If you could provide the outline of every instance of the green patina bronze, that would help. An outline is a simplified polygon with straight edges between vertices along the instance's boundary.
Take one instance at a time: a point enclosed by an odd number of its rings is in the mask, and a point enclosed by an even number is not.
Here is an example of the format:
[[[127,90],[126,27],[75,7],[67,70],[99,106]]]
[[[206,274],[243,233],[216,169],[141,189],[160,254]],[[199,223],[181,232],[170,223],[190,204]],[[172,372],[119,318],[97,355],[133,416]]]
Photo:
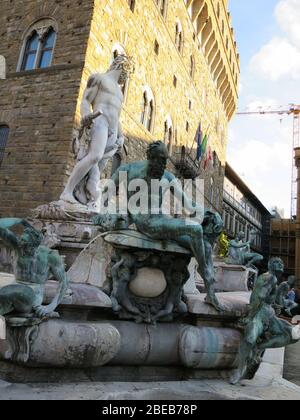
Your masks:
[[[125,172],[127,175],[127,180],[128,184],[137,179],[146,181],[148,185],[146,201],[148,200],[150,210],[153,202],[157,203],[157,207],[161,210],[163,199],[166,192],[162,187],[156,196],[151,187],[152,180],[164,180],[173,185],[173,195],[182,197],[186,206],[191,213],[195,213],[195,209],[201,216],[201,220],[196,220],[172,217],[164,214],[160,211],[160,214],[154,214],[150,211],[146,214],[139,213],[135,214],[129,213],[130,222],[134,223],[138,231],[156,240],[174,241],[179,245],[189,250],[196,259],[199,266],[199,272],[205,283],[207,294],[206,301],[220,311],[224,310],[215,295],[214,286],[213,248],[223,229],[223,222],[219,214],[208,211],[206,211],[188,198],[182,190],[182,187],[173,174],[166,170],[168,156],[168,152],[164,143],[158,141],[151,144],[148,149],[147,156],[147,160],[133,163],[121,166],[114,174],[112,179],[119,190],[122,183],[120,174]],[[103,215],[95,218],[94,223],[101,225],[103,222]],[[135,193],[128,190],[128,201]]]
[[[269,272],[262,275],[257,280],[251,297],[248,317],[242,321],[245,329],[244,336],[240,347],[239,360],[239,367],[230,380],[232,384],[237,384],[243,379],[253,379],[262,359],[265,350],[273,348],[281,348],[297,342],[300,338],[300,326],[293,327],[290,323],[277,317],[276,314],[277,276],[283,273],[284,269],[283,261],[279,258],[272,258],[269,262]]]
[[[245,232],[241,232],[237,235],[236,239],[229,242],[229,256],[226,262],[229,264],[238,265],[242,265],[248,267],[254,266],[259,262],[263,261],[264,257],[260,254],[251,252],[251,247],[252,241],[246,242],[245,239]]]
[[[16,283],[11,285],[6,286],[0,289],[0,315],[7,315],[13,312],[24,317],[34,317],[43,318],[51,316],[63,298],[67,290],[68,284],[67,278],[62,260],[57,251],[54,251],[42,245],[43,235],[32,227],[26,220],[14,218],[0,219],[0,237],[6,246],[14,250],[16,255]],[[44,286],[51,273],[60,284],[60,286],[57,294],[49,306],[43,306]],[[19,236],[10,229],[18,226],[23,226],[23,233]]]

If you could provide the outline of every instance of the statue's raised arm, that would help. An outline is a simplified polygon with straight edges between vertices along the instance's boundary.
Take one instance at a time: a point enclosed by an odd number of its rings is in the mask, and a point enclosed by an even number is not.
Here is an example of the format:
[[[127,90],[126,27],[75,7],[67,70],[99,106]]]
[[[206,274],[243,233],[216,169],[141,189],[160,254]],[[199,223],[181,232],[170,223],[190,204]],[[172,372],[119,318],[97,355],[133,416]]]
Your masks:
[[[67,291],[69,282],[68,281],[63,262],[60,256],[57,251],[50,251],[48,258],[50,271],[51,271],[55,279],[59,282],[59,286],[58,291],[52,302],[46,306],[40,306],[35,309],[36,314],[40,317],[50,316],[56,309],[57,307],[62,301]]]
[[[62,300],[68,287],[68,282],[64,267],[63,261],[57,252],[50,249],[42,244],[43,239],[43,235],[25,220],[21,219],[2,219],[0,222],[0,236],[8,246],[12,247],[16,250],[15,273],[16,283],[4,287],[0,289],[0,316],[4,316],[13,312],[17,315],[28,318],[38,318],[50,317]],[[45,284],[49,278],[51,272],[59,283],[58,293],[49,306],[42,306],[44,295]],[[19,237],[8,229],[21,224],[24,228]]]
[[[17,249],[19,246],[19,239],[17,235],[10,231],[10,229],[18,225],[22,225],[25,227],[29,223],[23,219],[17,218],[3,218],[5,219],[0,219],[0,238],[4,243],[7,246],[11,248]]]

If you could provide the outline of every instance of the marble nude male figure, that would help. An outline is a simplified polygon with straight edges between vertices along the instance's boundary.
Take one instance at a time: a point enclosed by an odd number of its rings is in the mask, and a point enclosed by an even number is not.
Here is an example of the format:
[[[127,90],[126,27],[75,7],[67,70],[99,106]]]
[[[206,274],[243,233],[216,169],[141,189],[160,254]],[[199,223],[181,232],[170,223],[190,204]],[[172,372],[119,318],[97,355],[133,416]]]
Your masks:
[[[98,184],[100,180],[101,173],[104,169],[109,159],[113,157],[118,150],[124,143],[124,138],[119,120],[124,99],[121,87],[127,80],[130,66],[128,59],[123,55],[119,55],[113,62],[111,66],[107,72],[103,74],[94,74],[89,78],[81,106],[81,112],[82,116],[81,125],[82,130],[86,128],[90,130],[89,139],[89,144],[86,151],[78,156],[78,160],[63,192],[60,198],[63,202],[74,204],[80,203],[92,208],[95,207],[100,195]],[[84,183],[84,194],[76,194],[76,190],[80,183]]]
[[[207,293],[207,303],[212,304],[218,311],[223,309],[216,296],[214,290],[213,247],[215,241],[222,231],[223,227],[223,223],[221,217],[217,214],[209,212],[204,213],[204,209],[190,200],[183,191],[181,185],[176,179],[174,175],[166,170],[168,155],[167,147],[162,142],[158,141],[149,145],[147,156],[148,159],[143,161],[121,166],[111,177],[118,189],[121,185],[121,172],[127,173],[128,186],[133,181],[139,179],[147,182],[148,188],[146,192],[149,205],[149,209],[147,214],[137,213],[131,213],[129,208],[129,214],[138,231],[151,237],[158,240],[172,240],[190,250],[195,257],[199,265],[199,272],[205,282]],[[174,195],[181,197],[186,204],[186,208],[192,215],[195,211],[200,215],[201,221],[182,219],[151,211],[153,207],[153,202],[161,209],[166,190],[160,189],[158,194],[151,189],[151,180],[166,181],[166,185],[174,184]],[[128,200],[133,196],[133,192],[128,190]]]
[[[0,289],[0,315],[2,316],[15,312],[22,316],[39,317],[39,318],[48,317],[53,313],[64,297],[68,287],[68,282],[63,262],[58,253],[42,245],[43,235],[32,227],[28,222],[22,219],[8,218],[10,219],[0,219],[0,237],[6,246],[14,250],[16,254],[16,283],[4,287]],[[44,286],[51,273],[59,283],[59,288],[57,294],[49,305],[43,307]],[[17,226],[23,226],[23,232],[20,236],[16,235],[11,229]]]

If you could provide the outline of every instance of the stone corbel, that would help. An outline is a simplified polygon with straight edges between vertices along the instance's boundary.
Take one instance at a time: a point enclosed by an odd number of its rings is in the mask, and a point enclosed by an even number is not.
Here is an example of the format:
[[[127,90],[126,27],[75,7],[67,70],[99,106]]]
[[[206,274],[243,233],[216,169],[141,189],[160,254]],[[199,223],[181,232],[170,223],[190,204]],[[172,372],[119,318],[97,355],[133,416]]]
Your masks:
[[[40,27],[35,29],[39,37],[39,41],[43,41],[44,38],[49,30],[49,26],[42,26],[44,27]]]

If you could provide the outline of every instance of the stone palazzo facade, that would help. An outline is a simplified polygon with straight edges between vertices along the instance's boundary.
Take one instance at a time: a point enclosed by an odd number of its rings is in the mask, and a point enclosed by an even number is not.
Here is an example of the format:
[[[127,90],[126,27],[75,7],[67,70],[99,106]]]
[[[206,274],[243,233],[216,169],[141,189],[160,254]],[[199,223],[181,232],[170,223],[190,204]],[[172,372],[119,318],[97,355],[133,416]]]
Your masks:
[[[6,60],[6,79],[0,79],[0,216],[26,216],[33,207],[58,199],[73,167],[72,142],[75,128],[79,125],[81,100],[88,78],[92,73],[105,71],[115,55],[124,53],[133,59],[135,70],[124,90],[126,99],[121,119],[126,137],[127,156],[124,152],[124,161],[138,160],[143,157],[148,143],[160,138],[167,143],[174,163],[179,162],[183,152],[195,158],[195,135],[200,122],[203,134],[209,135],[213,162],[209,170],[203,171],[206,181],[206,205],[221,211],[227,140],[227,126],[237,107],[237,88],[239,80],[239,59],[226,0],[132,0],[51,0],[45,1],[37,0],[17,1],[2,0],[0,4],[0,55]]]

